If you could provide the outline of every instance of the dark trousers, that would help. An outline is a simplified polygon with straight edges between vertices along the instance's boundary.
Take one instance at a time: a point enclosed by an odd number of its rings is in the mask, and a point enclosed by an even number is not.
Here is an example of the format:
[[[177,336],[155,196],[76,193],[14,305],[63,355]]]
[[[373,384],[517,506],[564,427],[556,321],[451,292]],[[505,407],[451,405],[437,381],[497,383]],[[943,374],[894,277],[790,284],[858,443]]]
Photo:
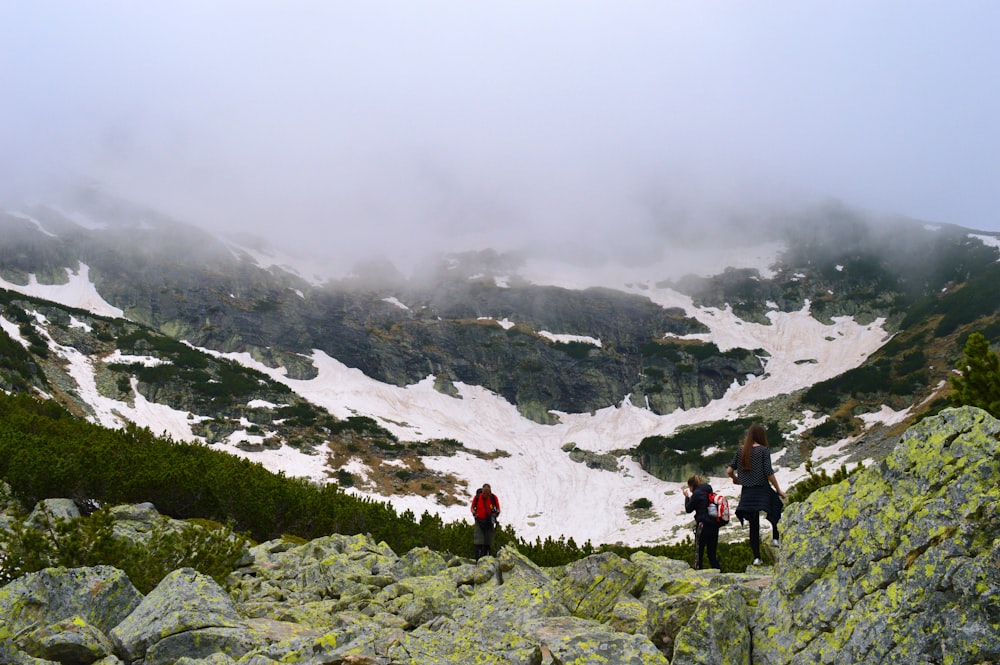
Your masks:
[[[494,540],[495,530],[492,520],[486,519],[484,520],[476,519],[474,527],[474,558],[478,561],[481,557],[491,555],[491,551]]]
[[[760,559],[760,515],[758,511],[753,511],[745,516],[749,523],[750,531],[750,542],[753,553],[755,559]],[[772,532],[772,536],[774,540],[779,540],[779,530],[776,522],[771,522]]]
[[[695,562],[694,569],[699,570],[702,568],[703,556],[706,549],[711,567],[718,569],[722,569],[717,552],[719,536],[719,527],[718,523],[711,521],[707,522],[697,522],[695,536]]]

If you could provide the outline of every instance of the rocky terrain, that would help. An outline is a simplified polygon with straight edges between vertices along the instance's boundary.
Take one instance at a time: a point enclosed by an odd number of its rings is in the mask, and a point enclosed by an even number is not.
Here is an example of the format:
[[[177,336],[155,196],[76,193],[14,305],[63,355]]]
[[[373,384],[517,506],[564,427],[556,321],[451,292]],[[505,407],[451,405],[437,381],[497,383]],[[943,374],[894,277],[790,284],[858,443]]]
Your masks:
[[[20,577],[0,589],[0,657],[5,663],[130,665],[311,663],[316,664],[518,663],[528,665],[568,663],[682,664],[901,663],[986,664],[1000,660],[1000,516],[995,478],[1000,477],[1000,422],[975,408],[946,409],[909,429],[885,460],[786,509],[781,546],[771,551],[777,564],[740,573],[692,570],[686,563],[637,553],[628,560],[603,552],[558,568],[539,568],[511,548],[478,561],[440,555],[423,547],[399,554],[368,537],[331,535],[308,542],[270,541],[248,548],[241,566],[221,584],[191,569],[177,569],[144,596],[120,570],[105,566],[77,569],[47,569]],[[116,507],[116,533],[140,540],[153,523],[168,520],[149,505]],[[49,508],[72,514],[71,502],[51,501]]]

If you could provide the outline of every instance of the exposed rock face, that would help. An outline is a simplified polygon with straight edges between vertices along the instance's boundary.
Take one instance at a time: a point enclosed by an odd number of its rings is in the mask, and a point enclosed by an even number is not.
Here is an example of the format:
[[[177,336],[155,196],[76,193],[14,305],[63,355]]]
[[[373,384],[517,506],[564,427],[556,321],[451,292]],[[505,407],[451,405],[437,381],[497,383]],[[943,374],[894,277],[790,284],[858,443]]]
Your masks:
[[[33,662],[14,658],[13,654],[25,652],[46,662],[88,663],[113,654],[113,647],[108,634],[140,605],[142,597],[122,571],[107,566],[76,569],[48,569],[19,578],[0,589],[0,663]]]
[[[245,564],[222,586],[190,569],[175,570],[144,598],[115,568],[50,569],[24,576],[0,589],[0,663],[85,664],[273,665],[277,663],[399,665],[487,663],[537,665],[584,663],[702,665],[821,663],[943,663],[969,665],[1000,662],[1000,487],[1000,422],[975,408],[950,409],[908,431],[889,458],[788,508],[777,567],[735,574],[691,570],[688,564],[639,552],[626,559],[604,552],[559,568],[541,568],[508,547],[476,563],[419,547],[400,556],[368,536],[332,535],[301,544],[276,539],[251,548]],[[116,518],[137,528],[156,515],[151,505],[118,508]]]
[[[515,404],[526,417],[551,423],[550,409],[580,414],[619,403],[628,395],[646,395],[649,407],[659,413],[703,405],[723,394],[734,381],[745,382],[748,374],[761,375],[764,369],[750,349],[735,358],[714,348],[700,357],[662,365],[655,381],[643,381],[642,370],[651,363],[641,349],[668,336],[703,332],[705,327],[676,308],[663,308],[642,296],[604,289],[571,290],[516,281],[501,288],[495,278],[508,275],[512,265],[491,251],[455,257],[417,280],[388,279],[383,266],[363,279],[313,285],[285,270],[261,268],[252,257],[193,228],[163,220],[135,225],[133,215],[146,219],[140,211],[94,211],[114,227],[98,233],[79,227],[55,210],[34,210],[40,223],[58,232],[45,234],[24,219],[0,213],[0,276],[27,285],[30,274],[45,284],[66,282],[68,273],[85,264],[98,292],[130,321],[198,346],[224,352],[246,352],[270,366],[286,366],[289,377],[305,379],[316,375],[307,357],[318,349],[374,379],[394,385],[411,385],[433,374],[443,383],[461,382],[485,387]],[[186,377],[159,377],[154,381],[140,380],[137,390],[147,399],[183,410],[199,411],[185,386]],[[30,358],[14,344],[11,348],[25,356],[15,377],[0,366],[0,385],[32,378]],[[104,390],[121,399],[129,393],[127,380],[118,385],[125,367],[103,376]],[[51,333],[82,352],[87,334],[73,329]],[[600,346],[584,342],[558,343],[542,332],[598,338]],[[514,327],[497,324],[508,318]],[[65,313],[52,316],[70,321]]]
[[[754,663],[1000,663],[1000,486],[1000,422],[976,408],[948,409],[908,430],[887,460],[854,475],[842,483],[815,492],[806,503],[790,508],[774,581],[762,595],[754,623]]]

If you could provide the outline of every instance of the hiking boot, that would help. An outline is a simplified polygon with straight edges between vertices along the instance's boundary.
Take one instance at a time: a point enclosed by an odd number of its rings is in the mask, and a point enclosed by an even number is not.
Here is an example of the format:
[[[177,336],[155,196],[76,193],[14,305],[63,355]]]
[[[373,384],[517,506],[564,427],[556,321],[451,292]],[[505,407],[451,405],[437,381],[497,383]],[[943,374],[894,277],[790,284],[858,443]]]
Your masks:
[[[752,565],[757,566],[763,565],[762,564],[762,560],[758,558],[755,558],[752,563]]]
[[[780,545],[780,543],[778,539],[773,539],[772,542],[773,547],[778,548]]]

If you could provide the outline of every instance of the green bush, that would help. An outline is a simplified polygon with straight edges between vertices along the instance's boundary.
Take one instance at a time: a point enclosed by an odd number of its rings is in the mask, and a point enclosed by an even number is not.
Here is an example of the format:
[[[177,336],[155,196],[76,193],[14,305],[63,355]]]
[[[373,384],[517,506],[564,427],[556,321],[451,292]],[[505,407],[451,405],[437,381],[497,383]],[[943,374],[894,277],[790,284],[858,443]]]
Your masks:
[[[822,487],[838,483],[845,479],[850,475],[862,469],[864,465],[860,465],[849,471],[844,464],[832,475],[828,474],[825,469],[815,472],[811,460],[806,462],[805,466],[808,476],[791,487],[787,493],[786,503],[792,503],[804,500],[813,492]]]
[[[963,355],[956,367],[958,374],[949,378],[952,389],[952,403],[957,406],[969,405],[981,408],[996,417],[1000,417],[1000,356],[990,348],[988,340],[980,333],[975,332],[968,337],[963,351]]]
[[[54,517],[45,511],[41,513],[36,524],[27,524],[24,518],[16,518],[0,529],[0,537],[4,554],[0,567],[0,585],[29,573],[52,567],[74,567],[109,565],[124,571],[135,587],[142,593],[147,594],[171,571],[184,567],[191,567],[221,583],[234,570],[244,554],[246,540],[226,527],[211,529],[191,526],[178,530],[167,529],[164,524],[156,525],[146,541],[141,544],[114,535],[114,520],[109,510],[101,510],[89,516],[68,520]]]

